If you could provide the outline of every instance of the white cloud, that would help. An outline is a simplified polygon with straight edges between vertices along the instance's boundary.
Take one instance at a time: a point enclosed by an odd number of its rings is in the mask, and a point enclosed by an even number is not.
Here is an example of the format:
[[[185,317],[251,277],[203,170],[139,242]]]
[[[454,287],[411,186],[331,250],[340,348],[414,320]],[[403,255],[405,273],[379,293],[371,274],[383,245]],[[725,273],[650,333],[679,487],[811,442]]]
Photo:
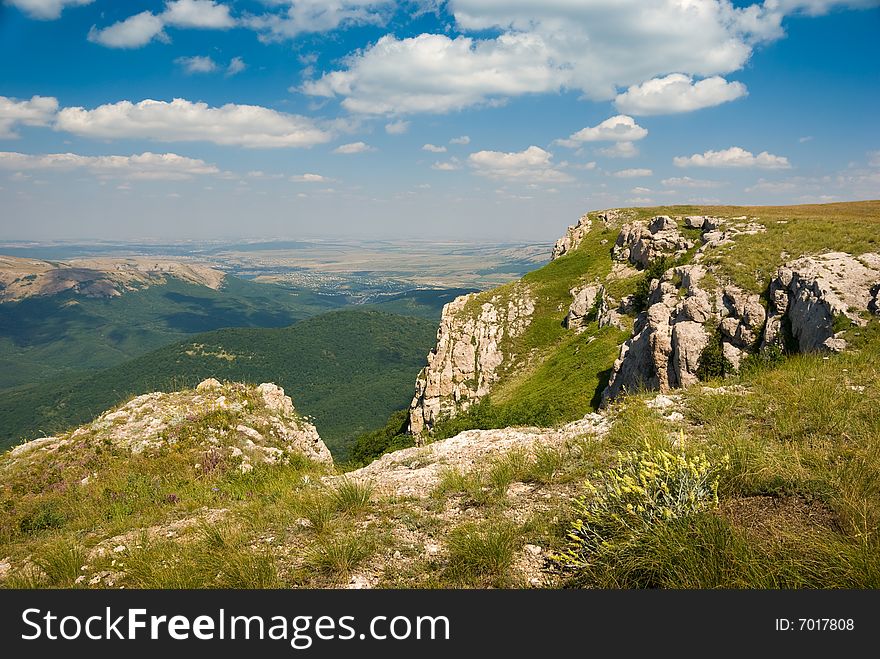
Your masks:
[[[675,73],[662,78],[655,78],[631,87],[625,92],[616,96],[615,105],[621,111],[637,115],[652,115],[688,112],[714,106],[740,98],[747,95],[746,86],[739,82],[729,82],[718,75],[695,82],[692,76]]]
[[[648,188],[637,186],[639,187],[636,187],[632,188],[631,192],[632,194],[641,195],[648,194],[652,192],[652,190]]]
[[[799,144],[800,143],[806,143],[813,140],[813,136],[803,136],[798,139]]]
[[[552,154],[536,146],[531,146],[520,152],[479,151],[470,155],[468,161],[477,174],[497,180],[503,180],[537,182],[564,182],[572,180],[570,176],[556,168],[552,162]]]
[[[632,168],[618,171],[613,173],[613,176],[621,178],[628,178],[645,177],[653,175],[653,171],[651,169],[643,168]]]
[[[789,13],[793,13],[798,12],[813,16],[823,15],[834,9],[842,8],[861,9],[879,6],[878,0],[768,0],[764,3],[772,8]]]
[[[540,39],[528,34],[506,34],[492,40],[475,40],[462,36],[452,39],[444,35],[423,34],[413,38],[401,39],[388,35],[363,51],[346,59],[347,69],[328,73],[303,85],[303,92],[312,95],[326,97],[343,97],[342,106],[352,112],[371,114],[415,113],[419,112],[440,113],[496,102],[506,97],[532,92],[552,91],[559,88],[565,76],[548,68],[549,52]]]
[[[300,183],[325,183],[331,180],[319,174],[309,173],[304,173],[306,174],[291,176],[289,181]]]
[[[557,141],[562,145],[572,147],[578,146],[585,142],[605,141],[630,142],[642,139],[648,135],[648,131],[636,123],[632,117],[625,115],[616,115],[605,120],[595,126],[584,128],[571,135],[567,139]]]
[[[174,59],[175,63],[182,67],[187,74],[206,73],[210,73],[217,70],[217,65],[209,56],[193,56],[191,57],[181,57]]]
[[[385,124],[385,129],[386,133],[393,135],[397,135],[404,134],[409,130],[410,126],[410,122],[402,120]]]
[[[89,41],[111,48],[139,48],[149,43],[155,38],[164,41],[169,41],[163,30],[164,24],[161,18],[148,11],[140,13],[102,29],[92,26],[88,34]]]
[[[0,95],[0,139],[9,139],[19,137],[14,129],[16,125],[37,126],[46,126],[52,122],[58,109],[58,102],[56,98],[52,97],[33,96],[30,100],[18,100]]]
[[[880,167],[880,149],[875,151],[871,151],[867,153],[868,165],[872,167]]]
[[[233,27],[236,23],[230,14],[229,7],[213,0],[176,0],[166,3],[166,8],[161,17],[165,24],[183,28],[218,29],[225,29]]]
[[[432,165],[432,169],[439,171],[454,171],[460,169],[461,166],[459,161],[457,158],[453,158],[448,161],[440,161],[436,162]]]
[[[88,35],[88,40],[111,48],[140,48],[155,39],[166,42],[170,41],[163,29],[167,26],[182,28],[217,29],[227,29],[237,24],[231,16],[228,7],[213,0],[171,0],[165,3],[165,11],[157,15],[147,10],[104,28],[92,27]]]
[[[343,98],[343,105],[353,112],[378,113],[448,112],[524,94],[577,89],[591,100],[612,100],[624,89],[677,72],[689,79],[710,79],[704,86],[696,82],[678,102],[683,108],[707,103],[719,93],[729,96],[740,91],[736,83],[720,85],[714,78],[736,72],[747,63],[757,45],[783,37],[782,21],[786,14],[817,3],[768,1],[739,7],[728,0],[450,0],[445,4],[462,36],[453,39],[441,34],[424,34],[404,40],[389,36],[345,59],[342,67],[303,87],[307,93]],[[855,0],[847,5],[867,5],[869,0]]]
[[[375,149],[362,141],[360,141],[341,145],[332,151],[337,154],[357,154],[375,150]]]
[[[236,56],[231,59],[229,64],[226,70],[226,76],[230,77],[242,72],[248,67],[242,57]]]
[[[673,188],[678,187],[704,189],[719,187],[723,185],[723,183],[716,181],[696,179],[686,176],[684,177],[675,177],[664,179],[660,182],[663,186]]]
[[[433,153],[445,153],[448,149],[444,146],[439,146],[429,143],[422,146],[422,150]]]
[[[605,156],[615,158],[629,158],[637,156],[639,153],[638,148],[631,142],[617,142],[610,146],[598,149],[598,153]]]
[[[306,147],[328,142],[333,137],[330,132],[320,127],[311,119],[303,116],[284,113],[260,106],[228,104],[220,107],[211,107],[204,103],[178,99],[168,102],[147,99],[137,103],[126,101],[103,105],[91,110],[80,107],[68,107],[58,112],[57,129],[83,136],[96,138],[149,139],[164,142],[191,141],[206,141],[218,144],[256,148]]]
[[[773,155],[765,151],[755,155],[739,147],[731,147],[725,150],[717,151],[709,150],[702,154],[695,154],[688,157],[683,156],[674,158],[674,164],[679,167],[693,166],[698,167],[724,167],[747,168],[776,169],[788,169],[791,165],[786,157]]]
[[[14,170],[20,173],[24,170],[33,171],[58,171],[85,170],[103,178],[151,179],[156,180],[185,180],[197,175],[211,175],[220,173],[218,168],[202,160],[189,158],[172,153],[159,154],[147,152],[138,155],[124,156],[85,156],[69,153],[34,155],[11,152],[0,152],[0,168]]]
[[[459,137],[453,138],[450,140],[450,144],[455,145],[466,145],[470,144],[471,140],[469,136],[464,135]]]
[[[50,20],[59,18],[63,10],[69,6],[81,6],[90,4],[95,0],[6,0],[6,4],[14,6],[18,8],[33,18],[43,20]]]
[[[246,26],[260,33],[260,39],[264,41],[278,41],[293,38],[304,33],[328,32],[341,27],[372,24],[377,25],[384,24],[394,7],[394,0],[264,0],[264,3],[279,6],[281,11],[248,16],[243,20]]]

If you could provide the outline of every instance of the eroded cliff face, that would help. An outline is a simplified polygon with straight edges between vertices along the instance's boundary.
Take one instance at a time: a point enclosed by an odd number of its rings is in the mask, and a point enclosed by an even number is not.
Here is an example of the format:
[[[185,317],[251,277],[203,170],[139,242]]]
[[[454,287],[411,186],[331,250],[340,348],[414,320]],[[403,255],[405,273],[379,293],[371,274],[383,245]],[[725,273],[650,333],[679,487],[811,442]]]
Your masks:
[[[453,416],[487,395],[499,376],[499,371],[508,356],[504,351],[505,341],[521,335],[530,324],[536,306],[527,286],[516,284],[509,295],[496,294],[482,302],[485,294],[472,294],[459,297],[444,307],[437,337],[437,345],[427,357],[428,363],[417,378],[415,395],[411,404],[409,430],[415,435],[420,435],[442,417]]]
[[[685,217],[685,227],[701,229],[700,244],[690,264],[670,268],[651,283],[646,307],[635,319],[633,336],[622,345],[602,400],[606,403],[624,392],[642,387],[664,392],[696,383],[706,348],[715,340],[728,367],[738,371],[744,357],[774,344],[799,351],[842,350],[847,346],[840,334],[841,325],[864,325],[864,312],[878,312],[877,298],[880,285],[880,255],[866,253],[857,258],[841,252],[804,257],[780,267],[770,285],[770,304],[767,310],[758,295],[743,290],[731,283],[719,283],[713,275],[711,288],[701,284],[712,269],[700,263],[707,250],[731,243],[739,235],[764,232],[763,225],[743,218]],[[648,225],[637,222],[623,226],[614,249],[614,258],[645,266],[664,256],[680,256],[697,245],[679,235],[677,221],[663,216],[653,218]]]

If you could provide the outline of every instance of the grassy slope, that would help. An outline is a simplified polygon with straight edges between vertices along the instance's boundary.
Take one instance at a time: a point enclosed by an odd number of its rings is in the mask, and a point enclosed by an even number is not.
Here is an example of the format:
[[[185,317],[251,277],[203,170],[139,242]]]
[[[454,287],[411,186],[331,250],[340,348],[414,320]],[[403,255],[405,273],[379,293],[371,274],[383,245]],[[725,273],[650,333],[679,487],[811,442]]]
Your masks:
[[[343,299],[265,284],[258,284],[229,277],[220,292],[171,278],[166,285],[153,286],[112,299],[90,299],[68,293],[54,296],[30,298],[20,302],[0,304],[0,389],[53,379],[61,374],[108,367],[138,356],[191,334],[226,327],[283,327],[302,319],[344,305]]]
[[[575,251],[524,276],[521,280],[479,295],[464,312],[477,314],[481,304],[495,296],[505,299],[528,289],[537,301],[532,323],[522,336],[504,341],[501,347],[508,356],[488,401],[453,419],[439,422],[433,436],[446,437],[469,428],[501,427],[512,424],[546,425],[573,420],[596,408],[625,334],[609,327],[599,331],[595,324],[579,337],[561,326],[571,301],[570,288],[605,277],[611,270],[611,250],[619,229],[606,229],[596,221],[592,230]],[[880,249],[880,201],[777,207],[697,206],[676,206],[628,209],[627,221],[657,216],[712,215],[731,218],[745,216],[766,226],[767,232],[737,237],[733,244],[708,252],[703,262],[717,267],[717,280],[732,281],[747,290],[763,293],[778,265],[806,254],[837,250],[859,254]],[[618,299],[633,292],[643,275],[610,282],[607,286],[610,295]],[[699,230],[682,230],[699,244]]]
[[[92,375],[63,378],[52,383],[6,392],[0,399],[0,444],[7,446],[23,438],[29,439],[82,423],[129,396],[155,390],[169,391],[192,385],[207,377],[243,382],[276,382],[291,394],[299,411],[313,417],[322,437],[339,458],[353,435],[380,426],[393,410],[406,406],[412,395],[412,385],[426,355],[434,341],[436,329],[433,321],[378,312],[344,310],[315,316],[290,327],[275,329],[228,329],[201,334]]]

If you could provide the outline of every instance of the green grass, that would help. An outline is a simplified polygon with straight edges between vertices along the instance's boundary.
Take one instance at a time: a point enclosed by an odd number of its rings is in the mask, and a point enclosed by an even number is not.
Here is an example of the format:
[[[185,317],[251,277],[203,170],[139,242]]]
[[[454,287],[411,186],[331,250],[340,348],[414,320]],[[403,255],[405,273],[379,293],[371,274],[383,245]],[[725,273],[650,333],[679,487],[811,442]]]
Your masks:
[[[348,576],[356,567],[374,551],[375,547],[374,539],[363,534],[355,533],[339,533],[341,534],[321,538],[310,548],[306,555],[306,566],[310,569],[338,579]]]
[[[504,520],[496,520],[491,522],[462,524],[451,531],[446,542],[448,557],[445,571],[447,579],[460,586],[477,587],[502,587],[515,585],[509,572],[515,555],[523,543],[520,529],[513,524]]]

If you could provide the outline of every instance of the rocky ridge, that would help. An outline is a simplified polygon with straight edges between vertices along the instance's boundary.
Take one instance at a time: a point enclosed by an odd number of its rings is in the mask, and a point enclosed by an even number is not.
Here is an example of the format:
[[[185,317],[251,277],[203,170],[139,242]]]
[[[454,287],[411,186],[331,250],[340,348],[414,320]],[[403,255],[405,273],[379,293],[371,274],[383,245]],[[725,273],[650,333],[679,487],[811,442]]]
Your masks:
[[[136,455],[164,450],[192,439],[193,424],[205,424],[204,431],[187,450],[216,462],[225,461],[232,463],[242,474],[251,471],[255,465],[283,463],[293,454],[301,454],[317,462],[332,465],[332,457],[313,425],[296,413],[291,400],[280,387],[266,382],[256,387],[240,384],[222,384],[214,378],[201,382],[195,390],[170,393],[153,392],[139,396],[113,410],[106,412],[89,424],[62,435],[31,440],[12,449],[3,464],[3,470],[15,469],[20,463],[46,460],[56,454],[73,450],[83,444],[104,445]],[[100,478],[100,474],[84,474],[83,483]],[[234,425],[229,425],[228,419],[235,419]]]
[[[97,298],[107,298],[118,297],[127,292],[163,283],[169,277],[219,290],[226,276],[223,272],[209,266],[193,262],[164,259],[157,260],[143,257],[78,259],[65,262],[55,262],[6,256],[0,256],[0,302],[16,301],[31,297],[53,295],[67,291],[84,297]]]
[[[556,242],[550,260],[562,259],[579,248],[592,232],[617,229],[616,240],[607,241],[612,272],[570,288],[571,301],[562,322],[563,326],[581,334],[595,321],[600,329],[612,325],[633,333],[622,345],[601,398],[606,403],[623,392],[645,387],[665,392],[696,383],[706,352],[717,348],[727,371],[738,370],[744,358],[772,346],[803,351],[844,349],[843,329],[865,324],[865,313],[880,313],[880,255],[831,253],[797,257],[779,268],[769,285],[769,305],[757,295],[720,276],[706,255],[733,244],[739,237],[763,233],[767,229],[756,217],[678,216],[659,215],[646,219],[633,219],[632,211],[611,209],[584,215]],[[504,326],[505,318],[488,305],[479,319],[462,313],[468,301],[462,298],[445,308],[437,345],[417,383],[408,427],[416,436],[428,431],[439,418],[453,416],[490,393],[508,359],[523,356],[505,355],[497,348],[506,329],[512,337],[521,331],[521,325]],[[637,310],[635,296],[611,297],[614,281],[633,279],[665,259],[669,266],[647,285],[647,293]]]

